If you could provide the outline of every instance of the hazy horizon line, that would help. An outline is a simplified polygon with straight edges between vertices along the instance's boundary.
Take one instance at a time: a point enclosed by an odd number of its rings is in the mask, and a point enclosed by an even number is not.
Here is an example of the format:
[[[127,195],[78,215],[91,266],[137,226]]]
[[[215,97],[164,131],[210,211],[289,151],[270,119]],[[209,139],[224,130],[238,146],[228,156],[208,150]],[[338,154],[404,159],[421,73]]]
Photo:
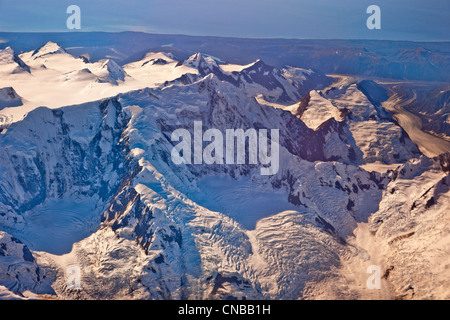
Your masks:
[[[149,35],[172,36],[194,37],[213,38],[237,39],[264,40],[310,40],[333,41],[377,41],[400,42],[450,42],[450,39],[446,40],[417,40],[395,39],[382,39],[354,38],[319,38],[321,37],[313,38],[314,37],[308,38],[280,37],[243,37],[235,36],[213,35],[201,35],[178,33],[161,33],[142,31],[127,30],[115,31],[95,31],[91,30],[87,31],[82,30],[72,31],[4,31],[0,30],[0,33],[7,34],[7,33],[16,34],[59,34],[100,33],[111,34],[132,33],[136,33]]]

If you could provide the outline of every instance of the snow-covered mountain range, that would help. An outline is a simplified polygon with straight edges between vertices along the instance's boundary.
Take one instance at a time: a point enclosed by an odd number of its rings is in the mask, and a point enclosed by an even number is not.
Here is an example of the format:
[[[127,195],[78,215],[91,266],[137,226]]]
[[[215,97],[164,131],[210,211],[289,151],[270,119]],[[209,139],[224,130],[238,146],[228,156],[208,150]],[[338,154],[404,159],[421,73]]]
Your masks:
[[[225,64],[201,52],[180,60],[170,53],[150,52],[138,60],[121,66],[111,59],[92,61],[86,56],[74,57],[55,43],[50,42],[35,50],[19,54],[8,48],[0,52],[0,298],[132,299],[312,299],[320,297],[359,298],[377,294],[366,288],[367,265],[378,265],[383,271],[383,298],[449,298],[449,279],[443,271],[448,265],[449,153],[427,158],[382,105],[390,96],[377,82],[346,77],[334,78],[312,70],[287,66],[277,69],[258,60],[247,65]],[[173,130],[183,128],[194,134],[193,121],[202,121],[204,130],[213,129],[279,129],[280,168],[275,175],[260,176],[260,164],[203,164],[175,165],[171,159]],[[81,269],[81,289],[70,288],[67,283],[67,267],[74,265]],[[359,232],[365,225],[369,230],[362,239]],[[354,274],[347,274],[342,270],[354,270]]]

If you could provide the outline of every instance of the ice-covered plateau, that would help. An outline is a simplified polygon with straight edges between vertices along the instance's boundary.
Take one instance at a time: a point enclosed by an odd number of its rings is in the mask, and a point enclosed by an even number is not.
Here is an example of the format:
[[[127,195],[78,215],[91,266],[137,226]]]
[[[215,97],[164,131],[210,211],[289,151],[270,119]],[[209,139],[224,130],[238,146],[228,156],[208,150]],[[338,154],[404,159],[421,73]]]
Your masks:
[[[449,154],[430,159],[422,155],[406,134],[379,105],[383,97],[374,83],[352,82],[335,85],[324,75],[310,70],[288,67],[278,70],[258,61],[246,66],[220,65],[212,58],[199,53],[179,62],[171,54],[149,53],[140,60],[121,67],[111,60],[93,63],[85,59],[72,57],[56,44],[49,43],[38,50],[17,56],[9,48],[0,52],[0,70],[4,75],[0,83],[0,103],[20,100],[24,105],[0,105],[0,298],[127,299],[269,299],[360,298],[366,295],[365,281],[342,272],[344,266],[355,267],[354,260],[370,264],[379,263],[391,298],[449,298],[448,279],[444,271],[448,268],[449,226]],[[259,165],[175,165],[170,158],[172,147],[171,132],[182,127],[193,133],[193,121],[202,121],[204,129],[279,129],[280,169],[276,175],[261,176]],[[372,262],[379,254],[378,249],[355,242],[355,232],[363,225],[370,229],[369,237],[377,240],[385,251],[382,259]],[[71,289],[67,283],[67,266],[78,265],[81,271],[81,290]],[[40,82],[54,87],[51,93],[39,92],[29,86]],[[383,167],[390,170],[366,171],[368,165]],[[80,89],[89,98],[82,98],[74,88]],[[65,99],[58,96],[58,88],[63,88]]]

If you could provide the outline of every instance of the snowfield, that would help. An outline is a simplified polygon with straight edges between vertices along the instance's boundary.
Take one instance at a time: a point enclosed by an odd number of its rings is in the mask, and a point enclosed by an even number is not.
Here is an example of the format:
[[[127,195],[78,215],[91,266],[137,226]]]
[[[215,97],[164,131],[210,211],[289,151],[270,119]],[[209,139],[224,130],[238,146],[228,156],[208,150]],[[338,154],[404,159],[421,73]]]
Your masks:
[[[347,78],[335,81],[317,71],[291,67],[276,69],[259,60],[247,65],[224,64],[205,54],[197,53],[182,61],[167,53],[147,53],[140,59],[122,66],[110,59],[92,62],[86,57],[73,57],[57,44],[50,42],[36,50],[17,55],[9,48],[0,51],[0,299],[312,299],[327,298],[350,299],[366,298],[389,299],[449,299],[449,278],[445,271],[449,263],[449,153],[430,158],[423,155],[407,134],[381,105],[388,97],[376,83]],[[279,129],[280,167],[276,175],[260,176],[261,165],[212,164],[175,165],[171,159],[173,130],[181,128],[193,133],[193,121],[201,121],[205,129]],[[381,291],[370,291],[366,285],[368,265],[379,265],[383,278]],[[81,290],[68,288],[67,271],[71,265],[81,269]]]

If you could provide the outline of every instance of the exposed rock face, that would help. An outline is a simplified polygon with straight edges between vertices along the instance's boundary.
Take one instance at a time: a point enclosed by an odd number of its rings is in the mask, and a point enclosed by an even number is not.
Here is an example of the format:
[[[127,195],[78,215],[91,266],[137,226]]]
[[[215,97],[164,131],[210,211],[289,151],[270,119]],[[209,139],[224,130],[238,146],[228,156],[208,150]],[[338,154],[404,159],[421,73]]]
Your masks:
[[[16,107],[22,105],[22,99],[16,92],[13,87],[8,87],[4,88],[0,88],[0,110],[4,108],[11,107]]]

